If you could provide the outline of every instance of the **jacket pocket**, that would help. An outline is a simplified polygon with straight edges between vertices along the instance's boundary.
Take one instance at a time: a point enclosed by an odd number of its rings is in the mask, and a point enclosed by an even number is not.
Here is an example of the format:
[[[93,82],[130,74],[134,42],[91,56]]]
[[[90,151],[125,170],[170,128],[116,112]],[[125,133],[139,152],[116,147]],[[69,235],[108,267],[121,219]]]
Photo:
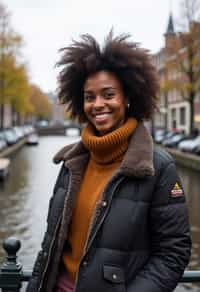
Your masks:
[[[115,266],[108,265],[104,265],[103,271],[104,275],[104,279],[108,280],[110,282],[118,284],[126,282],[125,281],[124,272],[122,268]]]
[[[113,291],[125,292],[126,291],[125,286],[125,279],[124,270],[121,268],[117,266],[114,266],[105,264],[103,268],[103,275],[105,280],[113,287],[112,290]]]

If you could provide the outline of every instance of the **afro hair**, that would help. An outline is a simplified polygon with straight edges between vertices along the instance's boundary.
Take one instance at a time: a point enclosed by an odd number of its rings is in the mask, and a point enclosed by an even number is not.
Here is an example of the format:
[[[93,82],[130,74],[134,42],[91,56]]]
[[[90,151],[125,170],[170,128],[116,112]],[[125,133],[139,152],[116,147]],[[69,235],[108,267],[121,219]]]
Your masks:
[[[62,56],[57,65],[62,67],[58,77],[58,97],[62,104],[66,104],[69,112],[72,118],[77,119],[81,122],[87,121],[83,108],[83,104],[84,100],[83,93],[84,84],[87,78],[99,71],[107,71],[113,73],[118,79],[122,86],[124,93],[130,104],[128,115],[134,117],[138,120],[142,120],[151,118],[155,108],[156,108],[157,94],[159,86],[157,73],[147,50],[140,48],[138,44],[129,40],[131,35],[125,34],[114,37],[112,30],[105,40],[102,49],[94,37],[88,34],[82,35],[80,41],[75,41],[69,46],[61,49]]]

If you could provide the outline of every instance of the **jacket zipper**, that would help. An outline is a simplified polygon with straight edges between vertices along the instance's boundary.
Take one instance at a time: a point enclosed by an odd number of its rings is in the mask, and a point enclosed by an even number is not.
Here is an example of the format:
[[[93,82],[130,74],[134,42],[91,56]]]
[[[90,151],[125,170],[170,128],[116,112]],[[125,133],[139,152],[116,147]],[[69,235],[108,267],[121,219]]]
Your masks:
[[[41,282],[39,287],[38,292],[40,291],[42,286],[45,274],[47,270],[50,259],[50,256],[52,251],[53,245],[55,241],[56,236],[55,236],[57,232],[58,228],[59,225],[62,217],[62,213],[61,216],[60,216],[56,226],[53,239],[51,243],[49,251],[47,260],[43,273],[41,278]]]
[[[97,212],[100,208],[103,205],[101,204],[103,201],[105,196],[106,190],[106,188],[104,192],[103,193],[102,198],[99,204],[95,210],[94,214],[92,218],[91,222],[87,236],[87,238],[84,247],[84,252],[80,260],[80,264],[81,263],[83,259],[90,247],[92,242],[96,235],[99,228],[103,222],[108,212],[111,205],[113,196],[115,192],[115,191],[123,179],[123,176],[117,183],[114,188],[112,192],[110,201],[105,212],[94,233],[91,239],[90,240],[90,244],[88,247],[88,243],[91,231],[94,224],[94,220],[96,217]],[[74,290],[74,292],[76,292],[76,290],[78,279],[79,274],[80,266],[79,267],[76,276]],[[114,177],[113,178],[114,180]]]
[[[86,252],[85,253],[88,251],[97,233],[99,228],[103,222],[110,208],[112,201],[113,196],[115,192],[115,191],[121,182],[124,178],[123,177],[120,179],[119,180],[115,186],[111,194],[111,198],[104,214],[95,231],[94,232],[93,236],[92,236],[90,241],[90,245],[86,246],[87,248]],[[104,198],[104,196],[105,192],[104,191],[102,198]],[[102,199],[101,202],[103,201]]]
[[[56,235],[58,228],[59,225],[61,221],[62,215],[63,217],[63,211],[62,214],[61,214],[57,223],[56,226],[53,239],[51,243],[50,248],[48,254],[48,256],[45,268],[44,267],[44,271],[42,275],[41,282],[39,287],[38,292],[41,290],[44,279],[45,274],[47,270],[50,259],[51,254],[54,242],[55,242]],[[71,176],[69,171],[69,185],[68,190],[70,189],[71,183]]]
[[[84,245],[84,250],[83,248],[84,252],[82,256],[81,255],[80,263],[82,262],[83,258],[84,257],[86,253],[86,249],[88,242],[91,231],[94,223],[94,218],[95,220],[98,209],[100,209],[100,201],[98,207],[96,207],[94,214],[93,214],[91,222],[89,226],[88,233],[86,239],[86,241]],[[78,272],[77,270],[75,281],[74,292],[76,291],[76,289],[78,278],[79,273],[79,269],[78,267]]]

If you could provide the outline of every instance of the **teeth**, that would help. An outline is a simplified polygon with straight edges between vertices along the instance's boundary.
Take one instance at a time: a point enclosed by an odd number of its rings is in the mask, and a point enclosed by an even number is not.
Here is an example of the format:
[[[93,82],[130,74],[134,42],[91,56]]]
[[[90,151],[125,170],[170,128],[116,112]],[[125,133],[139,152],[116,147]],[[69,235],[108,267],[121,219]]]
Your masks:
[[[96,119],[101,120],[106,118],[110,115],[108,113],[105,113],[101,114],[96,114],[95,117]]]

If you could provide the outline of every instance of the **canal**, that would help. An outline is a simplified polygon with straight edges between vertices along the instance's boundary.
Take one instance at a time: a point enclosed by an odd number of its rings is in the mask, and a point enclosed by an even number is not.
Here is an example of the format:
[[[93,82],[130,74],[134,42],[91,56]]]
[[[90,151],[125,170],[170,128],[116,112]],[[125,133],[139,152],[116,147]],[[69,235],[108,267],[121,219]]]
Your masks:
[[[52,192],[56,177],[58,173],[60,166],[52,163],[52,156],[62,147],[77,140],[77,137],[51,136],[41,137],[39,145],[32,147],[25,146],[11,159],[11,169],[8,179],[4,182],[0,182],[0,262],[2,262],[4,255],[2,248],[2,240],[7,237],[12,235],[21,240],[22,246],[19,257],[25,268],[32,269],[36,254],[40,246],[42,236],[44,232],[46,224],[45,220],[48,208],[48,202]],[[200,174],[194,171],[178,167],[179,172],[183,182],[187,196],[190,218],[193,243],[192,257],[189,266],[190,269],[200,269],[200,178]],[[186,290],[199,291],[197,287],[188,285]]]

